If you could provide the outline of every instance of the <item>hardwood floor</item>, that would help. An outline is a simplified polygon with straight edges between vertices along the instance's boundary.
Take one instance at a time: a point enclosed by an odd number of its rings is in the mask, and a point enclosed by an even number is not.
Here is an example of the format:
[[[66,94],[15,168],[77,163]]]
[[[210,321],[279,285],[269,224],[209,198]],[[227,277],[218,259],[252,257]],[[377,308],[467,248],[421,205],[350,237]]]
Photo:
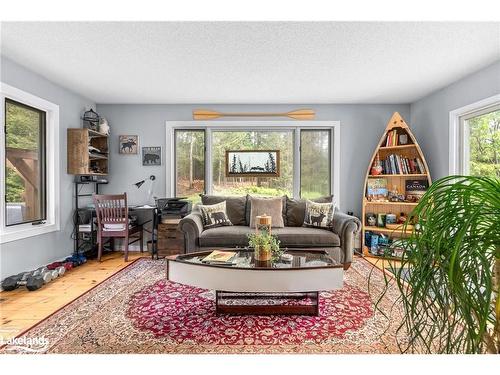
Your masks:
[[[45,318],[107,278],[128,265],[134,260],[147,255],[147,253],[129,252],[129,262],[124,262],[123,253],[117,252],[104,255],[101,264],[95,260],[90,260],[83,265],[75,268],[36,291],[31,292],[22,287],[10,292],[0,291],[0,344],[6,340],[16,336]]]

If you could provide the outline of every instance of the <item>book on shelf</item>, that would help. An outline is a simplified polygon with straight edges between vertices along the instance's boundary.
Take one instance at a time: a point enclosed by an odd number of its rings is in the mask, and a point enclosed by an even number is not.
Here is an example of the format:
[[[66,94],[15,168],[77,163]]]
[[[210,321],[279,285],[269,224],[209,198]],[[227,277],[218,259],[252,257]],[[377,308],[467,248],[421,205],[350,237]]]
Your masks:
[[[418,202],[425,193],[429,187],[427,179],[417,179],[413,180],[407,180],[405,183],[405,188],[406,200],[410,202]]]
[[[236,254],[236,252],[228,251],[224,251],[214,250],[208,255],[204,258],[203,257],[202,262],[206,263],[215,264],[231,264],[235,263],[233,261]]]
[[[419,157],[413,158],[407,158],[397,154],[390,154],[385,159],[381,161],[382,169],[382,174],[423,174],[425,173],[425,169],[421,160]]]
[[[393,131],[388,132],[385,146],[388,147],[397,146],[398,144],[398,137],[397,130],[395,129],[391,130]]]
[[[369,179],[367,183],[367,189],[366,196],[368,201],[387,201],[388,194],[387,183],[387,178],[376,178],[374,179]]]

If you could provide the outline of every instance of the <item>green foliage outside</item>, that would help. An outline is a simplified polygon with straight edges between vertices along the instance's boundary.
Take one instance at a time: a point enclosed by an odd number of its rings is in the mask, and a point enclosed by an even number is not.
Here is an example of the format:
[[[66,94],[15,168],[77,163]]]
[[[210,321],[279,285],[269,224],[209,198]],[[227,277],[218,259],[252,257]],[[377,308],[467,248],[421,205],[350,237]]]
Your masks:
[[[30,110],[24,107],[7,102],[6,105],[6,132],[7,130],[6,144],[7,148],[14,148],[38,152],[40,133],[40,113]],[[7,202],[24,202],[23,194],[25,190],[24,181],[16,170],[7,165],[6,172],[6,196]]]
[[[213,131],[212,136],[212,189],[214,194],[221,195],[242,195],[249,194],[257,196],[272,196],[293,195],[293,131]],[[177,177],[176,181],[177,187],[176,191],[178,196],[186,196],[195,203],[199,201],[199,194],[204,191],[204,133],[199,131],[176,131]],[[329,193],[330,165],[329,139],[327,131],[302,132],[301,186],[302,196],[306,198],[315,198]],[[262,177],[226,177],[225,154],[226,150],[260,150],[280,150],[280,177],[276,178]]]
[[[500,178],[500,110],[472,118],[468,122],[469,127],[470,159],[470,175],[477,176],[495,177]]]

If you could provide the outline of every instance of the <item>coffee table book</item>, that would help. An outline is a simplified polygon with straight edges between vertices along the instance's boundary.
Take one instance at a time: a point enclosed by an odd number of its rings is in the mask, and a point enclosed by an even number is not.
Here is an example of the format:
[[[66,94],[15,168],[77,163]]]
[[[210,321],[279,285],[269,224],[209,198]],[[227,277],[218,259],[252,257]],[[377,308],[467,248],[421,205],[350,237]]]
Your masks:
[[[233,264],[233,261],[232,261],[236,254],[236,252],[229,251],[225,251],[215,250],[209,254],[205,257],[202,260],[203,263],[218,264]]]
[[[388,236],[392,239],[407,237],[413,227],[408,225],[407,231],[403,232],[403,224],[390,225],[382,227],[367,224],[367,217],[370,213],[376,216],[380,214],[394,214],[398,216],[402,213],[408,218],[411,212],[417,204],[415,197],[415,191],[405,191],[412,181],[419,181],[419,188],[431,186],[431,178],[426,160],[418,143],[408,125],[399,113],[395,112],[388,123],[368,164],[363,190],[362,207],[363,226],[362,231],[362,247],[364,256],[373,257],[380,256],[370,253],[370,244],[366,242],[365,232],[369,231],[378,235]],[[384,165],[383,161],[388,160],[380,174],[372,174],[372,167],[376,160]],[[390,196],[404,197],[404,200],[389,201]],[[384,187],[385,182],[388,192],[388,196],[384,197],[385,192]],[[379,187],[378,191],[374,194],[373,187]],[[407,139],[405,144],[400,143],[401,139]],[[395,190],[399,191],[397,195],[390,193]],[[422,194],[423,192],[421,188],[417,194]]]

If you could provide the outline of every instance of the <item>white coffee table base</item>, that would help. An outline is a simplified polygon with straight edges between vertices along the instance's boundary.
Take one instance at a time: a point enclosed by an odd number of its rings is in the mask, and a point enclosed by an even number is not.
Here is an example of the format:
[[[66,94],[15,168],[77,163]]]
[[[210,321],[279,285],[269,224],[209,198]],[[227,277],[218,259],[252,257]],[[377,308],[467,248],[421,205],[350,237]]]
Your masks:
[[[168,279],[173,282],[216,291],[216,313],[245,314],[285,314],[318,315],[319,311],[319,291],[339,289],[343,286],[343,266],[333,267],[278,269],[270,269],[217,267],[204,264],[175,261],[173,258],[168,260]],[[290,305],[276,304],[242,304],[226,303],[233,299],[244,300],[273,299],[277,298],[282,299],[284,294],[289,298],[307,298],[307,304],[294,304]]]

